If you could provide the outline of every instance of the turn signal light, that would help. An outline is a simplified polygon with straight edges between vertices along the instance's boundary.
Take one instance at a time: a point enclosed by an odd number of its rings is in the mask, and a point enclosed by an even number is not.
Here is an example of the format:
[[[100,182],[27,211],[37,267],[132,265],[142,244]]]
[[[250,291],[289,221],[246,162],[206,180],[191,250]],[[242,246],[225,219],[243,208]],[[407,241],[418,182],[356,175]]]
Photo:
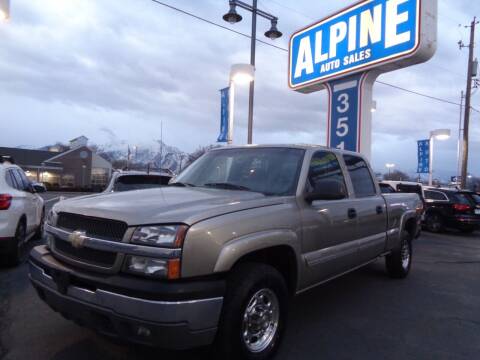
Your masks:
[[[180,274],[181,264],[180,259],[171,259],[169,260],[168,261],[167,278],[170,279],[176,279],[180,278]]]
[[[8,194],[0,194],[0,210],[7,210],[11,206],[12,196]]]
[[[453,206],[454,210],[458,211],[462,211],[462,212],[471,210],[471,206],[464,204],[453,204]]]

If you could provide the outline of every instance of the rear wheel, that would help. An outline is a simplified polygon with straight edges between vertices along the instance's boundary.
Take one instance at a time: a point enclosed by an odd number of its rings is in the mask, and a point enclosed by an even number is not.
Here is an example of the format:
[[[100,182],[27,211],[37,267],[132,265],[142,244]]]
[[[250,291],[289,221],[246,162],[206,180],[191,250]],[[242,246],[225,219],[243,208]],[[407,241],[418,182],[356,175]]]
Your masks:
[[[38,240],[42,239],[43,235],[44,227],[45,213],[45,209],[43,209],[42,212],[39,226],[38,227],[35,234],[34,239]]]
[[[234,270],[227,284],[227,290],[216,340],[214,346],[214,353],[217,359],[270,359],[278,349],[285,325],[287,316],[288,296],[288,290],[282,275],[274,268],[265,264],[248,263],[240,265]]]
[[[401,243],[399,248],[395,250],[390,254],[386,256],[386,268],[388,273],[390,277],[395,278],[404,278],[408,276],[411,267],[412,255],[412,237],[407,230],[403,230],[401,237]]]
[[[22,221],[18,224],[15,235],[10,244],[9,249],[4,255],[4,259],[3,263],[8,266],[14,266],[19,264],[23,260],[24,252],[24,248],[26,237],[26,228],[25,223]]]
[[[430,214],[428,214],[426,218],[426,226],[428,231],[436,233],[440,232],[443,230],[444,226],[442,217],[438,214],[434,213]]]

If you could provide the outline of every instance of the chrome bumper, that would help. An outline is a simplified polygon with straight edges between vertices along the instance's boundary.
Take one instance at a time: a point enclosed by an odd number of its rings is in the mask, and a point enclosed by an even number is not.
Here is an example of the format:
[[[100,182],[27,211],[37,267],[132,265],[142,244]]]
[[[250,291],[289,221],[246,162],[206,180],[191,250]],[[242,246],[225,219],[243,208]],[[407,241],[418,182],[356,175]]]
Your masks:
[[[54,292],[55,295],[75,301],[93,305],[115,313],[119,315],[156,323],[168,324],[169,323],[186,323],[191,331],[195,331],[213,328],[217,327],[223,302],[223,298],[220,297],[216,298],[187,301],[168,302],[166,301],[155,301],[131,297],[98,289],[94,291],[70,285],[65,294],[60,294],[57,290],[57,286],[52,277],[46,274],[41,268],[30,262],[30,278],[33,283],[38,286]]]

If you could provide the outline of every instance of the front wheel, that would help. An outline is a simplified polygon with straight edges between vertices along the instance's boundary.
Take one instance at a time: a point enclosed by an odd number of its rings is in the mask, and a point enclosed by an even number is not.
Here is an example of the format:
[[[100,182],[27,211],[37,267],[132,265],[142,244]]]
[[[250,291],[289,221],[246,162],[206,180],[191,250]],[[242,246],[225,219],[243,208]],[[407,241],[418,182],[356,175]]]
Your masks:
[[[214,353],[218,359],[254,359],[258,360],[271,358],[278,349],[286,322],[288,302],[288,290],[282,275],[274,268],[268,265],[252,263],[244,263],[235,268],[228,281],[223,310],[214,347]]]
[[[404,278],[408,276],[411,267],[412,255],[412,237],[406,230],[402,231],[400,248],[395,250],[390,254],[386,256],[386,265],[387,271],[390,277],[395,278]]]

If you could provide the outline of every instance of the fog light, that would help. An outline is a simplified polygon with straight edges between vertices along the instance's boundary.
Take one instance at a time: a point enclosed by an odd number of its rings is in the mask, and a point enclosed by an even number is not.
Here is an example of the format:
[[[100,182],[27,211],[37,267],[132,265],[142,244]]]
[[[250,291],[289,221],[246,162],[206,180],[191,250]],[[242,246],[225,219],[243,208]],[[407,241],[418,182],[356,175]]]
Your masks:
[[[145,275],[155,277],[166,278],[168,274],[168,265],[167,260],[136,256],[127,256],[125,262],[125,271],[132,273]]]

